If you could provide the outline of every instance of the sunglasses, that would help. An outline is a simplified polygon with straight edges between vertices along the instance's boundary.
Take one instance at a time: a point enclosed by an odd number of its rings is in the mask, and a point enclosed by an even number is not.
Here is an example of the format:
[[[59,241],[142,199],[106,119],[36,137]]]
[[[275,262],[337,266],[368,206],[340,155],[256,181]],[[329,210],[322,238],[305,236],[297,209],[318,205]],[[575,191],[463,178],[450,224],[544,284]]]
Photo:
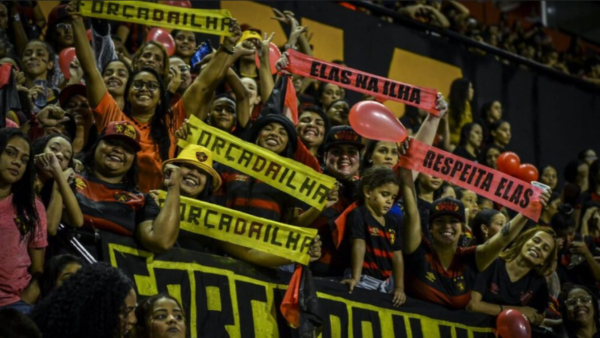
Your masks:
[[[151,91],[155,91],[159,89],[160,87],[159,83],[154,81],[145,82],[140,80],[136,80],[132,82],[132,87],[137,90],[141,90],[144,86],[149,90]]]

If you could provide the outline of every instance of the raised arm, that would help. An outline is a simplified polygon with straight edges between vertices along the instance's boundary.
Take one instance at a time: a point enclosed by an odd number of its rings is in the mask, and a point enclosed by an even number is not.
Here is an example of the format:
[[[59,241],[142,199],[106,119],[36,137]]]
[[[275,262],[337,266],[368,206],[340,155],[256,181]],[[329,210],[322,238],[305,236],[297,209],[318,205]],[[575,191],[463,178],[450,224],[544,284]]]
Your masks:
[[[403,249],[404,254],[410,254],[417,250],[422,241],[422,237],[420,219],[416,198],[416,193],[411,170],[400,167],[400,188],[403,200],[404,206]]]
[[[106,93],[107,89],[101,74],[95,62],[94,54],[87,38],[87,34],[82,17],[78,14],[76,14],[74,8],[70,5],[66,8],[71,14],[75,47],[77,56],[84,73],[84,77],[86,84],[87,92],[87,96],[89,103],[92,108],[96,108],[99,104]]]
[[[248,91],[239,78],[235,72],[229,67],[225,79],[226,81],[232,89],[236,99],[236,113],[239,125],[245,128],[248,123],[250,119],[250,97]]]
[[[270,44],[273,38],[275,33],[273,33],[267,38],[265,32],[265,38],[261,41],[260,48],[258,54],[260,62],[259,72],[260,80],[259,84],[261,97],[262,97],[264,103],[269,97],[274,87],[274,82],[270,62]]]
[[[479,272],[483,271],[497,258],[504,248],[514,240],[521,232],[527,221],[526,217],[519,213],[502,227],[501,231],[488,240],[487,242],[478,246],[476,250],[476,262]],[[548,190],[540,196],[540,201],[544,206],[549,202],[551,191]]]
[[[162,253],[167,251],[172,248],[176,241],[179,233],[180,211],[180,195],[181,169],[177,166],[168,163],[165,167],[165,180],[164,184],[167,191],[167,194],[164,205],[155,220],[144,221],[137,226],[137,236],[141,243],[149,250],[155,253]]]
[[[230,55],[234,54],[236,44],[240,38],[242,33],[239,24],[234,20],[229,30],[234,34],[230,37],[225,37],[223,42],[214,54],[206,66],[201,70],[200,74],[186,91],[181,99],[187,116],[194,115],[202,120],[205,120],[210,110],[209,104],[214,91],[219,84],[218,80],[223,72],[223,70],[226,65]]]
[[[432,145],[438,130],[438,128],[442,119],[446,114],[448,110],[448,105],[443,96],[442,93],[438,93],[436,103],[436,109],[439,110],[439,117],[432,114],[429,114],[421,126],[415,137],[415,139],[427,144]],[[413,182],[418,176],[419,172],[413,170]]]

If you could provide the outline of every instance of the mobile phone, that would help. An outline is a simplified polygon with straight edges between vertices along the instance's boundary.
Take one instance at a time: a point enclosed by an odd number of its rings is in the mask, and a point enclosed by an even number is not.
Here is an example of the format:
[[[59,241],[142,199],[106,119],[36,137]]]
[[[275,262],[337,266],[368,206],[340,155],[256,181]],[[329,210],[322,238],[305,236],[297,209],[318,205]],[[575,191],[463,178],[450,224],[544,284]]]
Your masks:
[[[198,63],[200,63],[203,58],[212,52],[212,46],[210,42],[210,40],[206,40],[206,41],[202,43],[198,49],[194,54],[191,59],[191,65],[193,69]]]

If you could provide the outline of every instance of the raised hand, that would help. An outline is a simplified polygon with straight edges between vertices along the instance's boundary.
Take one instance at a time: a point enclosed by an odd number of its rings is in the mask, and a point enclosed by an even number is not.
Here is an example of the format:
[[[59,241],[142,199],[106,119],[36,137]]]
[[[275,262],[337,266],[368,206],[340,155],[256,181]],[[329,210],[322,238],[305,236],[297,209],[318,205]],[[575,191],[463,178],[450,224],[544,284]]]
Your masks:
[[[164,169],[164,174],[165,178],[164,185],[167,189],[170,188],[179,188],[181,180],[181,171],[180,167],[177,166],[172,164],[167,164]]]
[[[320,240],[320,236],[318,235],[313,239],[310,249],[309,247],[310,262],[313,262],[318,260],[321,256],[321,249],[322,243]]]
[[[55,127],[60,124],[68,121],[70,119],[67,117],[65,117],[65,113],[63,109],[57,106],[53,105],[48,105],[37,114],[36,118],[39,124],[43,127]]]

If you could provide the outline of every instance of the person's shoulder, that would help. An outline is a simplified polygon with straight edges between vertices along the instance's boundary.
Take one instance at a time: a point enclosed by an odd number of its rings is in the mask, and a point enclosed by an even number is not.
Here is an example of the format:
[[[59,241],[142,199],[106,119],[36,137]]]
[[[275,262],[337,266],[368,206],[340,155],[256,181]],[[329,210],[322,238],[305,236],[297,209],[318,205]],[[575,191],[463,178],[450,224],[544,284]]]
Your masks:
[[[467,256],[476,254],[477,246],[470,246],[468,247],[457,247],[456,250],[456,254],[458,254],[460,256]]]

